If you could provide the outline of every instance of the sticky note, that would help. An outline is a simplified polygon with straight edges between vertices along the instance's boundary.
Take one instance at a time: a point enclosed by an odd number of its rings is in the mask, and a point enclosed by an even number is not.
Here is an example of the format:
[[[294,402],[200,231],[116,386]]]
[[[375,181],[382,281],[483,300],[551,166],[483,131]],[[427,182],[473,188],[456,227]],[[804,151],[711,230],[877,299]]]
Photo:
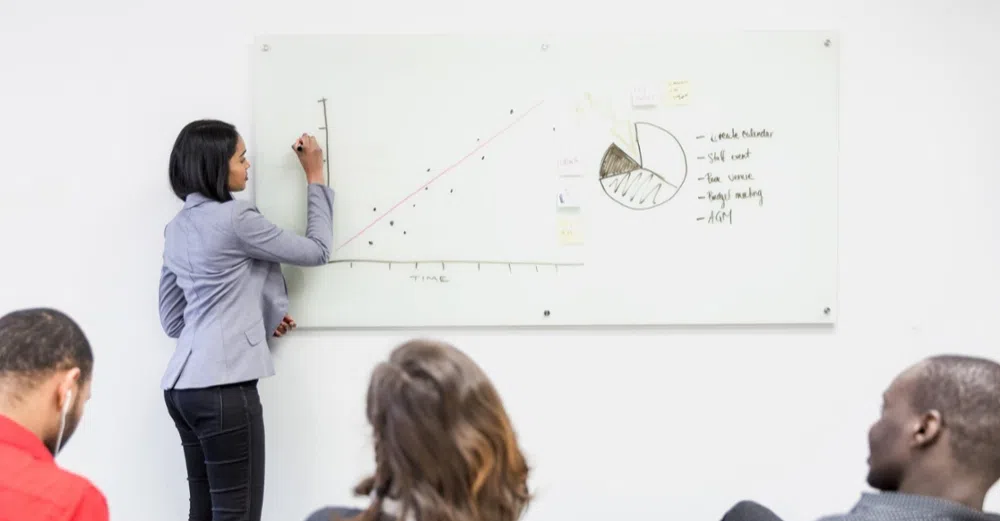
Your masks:
[[[655,89],[645,86],[634,87],[631,95],[632,105],[634,108],[655,107],[660,104],[659,96]]]
[[[556,161],[555,168],[558,176],[565,177],[577,177],[583,175],[583,166],[580,157],[576,154],[571,154],[558,157]]]
[[[690,102],[691,88],[690,81],[668,81],[666,92],[667,104],[674,106],[681,106],[686,105]]]
[[[573,215],[560,215],[557,219],[557,234],[560,245],[579,245],[583,244],[583,234],[581,218],[579,214]]]
[[[578,208],[582,205],[580,199],[583,189],[582,183],[577,178],[569,178],[567,179],[561,179],[558,185],[557,202],[557,208],[562,209],[569,209]]]
[[[579,204],[573,191],[568,188],[564,188],[557,194],[557,207],[561,209],[564,208],[578,208]]]

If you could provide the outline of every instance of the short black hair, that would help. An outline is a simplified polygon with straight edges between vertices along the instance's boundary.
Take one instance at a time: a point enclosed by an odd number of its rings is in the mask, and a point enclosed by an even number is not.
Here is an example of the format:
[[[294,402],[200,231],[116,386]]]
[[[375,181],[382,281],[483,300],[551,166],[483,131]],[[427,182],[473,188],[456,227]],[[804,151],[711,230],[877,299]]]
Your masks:
[[[936,409],[941,415],[944,426],[950,430],[952,450],[959,463],[972,470],[984,474],[992,480],[1000,479],[1000,363],[983,358],[959,355],[941,355],[926,359],[918,368],[911,405],[921,413]]]
[[[176,139],[170,156],[169,167],[169,176],[172,189],[179,199],[185,200],[189,194],[199,193],[210,199],[225,203],[233,199],[228,183],[229,173],[229,162],[236,150],[239,134],[234,125],[216,120],[205,119],[191,122],[182,129]]]
[[[94,358],[88,339],[78,324],[63,312],[49,308],[33,308],[14,311],[0,317],[0,379],[14,378],[16,384],[31,383],[54,372],[76,368],[80,369],[80,383],[87,381],[92,374]]]

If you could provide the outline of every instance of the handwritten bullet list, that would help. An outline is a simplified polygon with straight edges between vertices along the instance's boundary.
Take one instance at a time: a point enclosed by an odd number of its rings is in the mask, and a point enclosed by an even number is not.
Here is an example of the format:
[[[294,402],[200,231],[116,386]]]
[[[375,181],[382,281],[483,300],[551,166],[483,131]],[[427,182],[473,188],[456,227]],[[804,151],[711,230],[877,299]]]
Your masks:
[[[697,221],[709,224],[733,224],[733,209],[745,207],[763,207],[765,199],[761,181],[753,170],[753,165],[759,154],[747,143],[772,138],[774,133],[771,129],[752,128],[740,129],[731,129],[707,135],[700,135],[695,138],[700,142],[705,141],[705,152],[701,155],[696,156],[698,170],[704,172],[696,180],[704,185],[704,189],[697,192],[699,200],[705,202],[708,207],[707,213],[697,217]]]

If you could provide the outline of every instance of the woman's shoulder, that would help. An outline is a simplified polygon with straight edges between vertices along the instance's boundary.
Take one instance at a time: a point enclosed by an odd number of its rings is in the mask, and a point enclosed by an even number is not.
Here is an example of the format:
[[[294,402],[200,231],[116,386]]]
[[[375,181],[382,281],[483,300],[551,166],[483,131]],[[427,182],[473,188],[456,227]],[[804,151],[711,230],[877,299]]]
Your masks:
[[[306,521],[348,521],[354,518],[360,514],[362,510],[356,508],[331,506],[322,508],[310,514]]]
[[[167,225],[167,229],[179,227],[184,228],[194,225],[225,232],[230,232],[239,225],[241,220],[246,218],[250,214],[260,214],[255,205],[249,201],[238,199],[233,199],[222,202],[211,200],[195,206],[182,208]]]

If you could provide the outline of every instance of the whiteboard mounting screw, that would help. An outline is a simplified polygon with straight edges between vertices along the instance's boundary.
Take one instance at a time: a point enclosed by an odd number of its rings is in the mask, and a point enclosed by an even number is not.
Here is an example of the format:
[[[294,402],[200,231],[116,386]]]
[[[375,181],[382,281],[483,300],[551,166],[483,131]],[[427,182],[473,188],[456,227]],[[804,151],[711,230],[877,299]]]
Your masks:
[[[830,307],[826,307],[825,309],[824,307],[823,313],[826,315],[830,315],[831,311],[831,309]]]
[[[825,48],[826,47],[830,47],[832,42],[831,41],[830,39],[826,39],[824,43]]]
[[[261,48],[262,52],[267,52],[270,50],[270,46],[267,44],[263,44]]]

